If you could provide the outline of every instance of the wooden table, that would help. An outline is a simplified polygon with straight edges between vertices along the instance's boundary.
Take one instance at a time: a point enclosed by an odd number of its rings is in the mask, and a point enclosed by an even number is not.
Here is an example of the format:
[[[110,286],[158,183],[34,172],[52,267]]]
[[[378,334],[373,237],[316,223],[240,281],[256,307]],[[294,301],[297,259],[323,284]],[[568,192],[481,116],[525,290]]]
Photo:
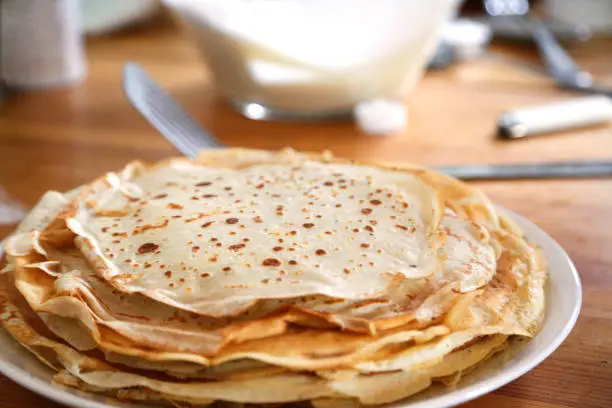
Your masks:
[[[175,150],[129,107],[120,87],[121,68],[126,59],[140,61],[204,125],[228,145],[275,149],[288,145],[311,150],[329,149],[341,156],[415,162],[431,165],[448,164],[608,158],[612,157],[612,127],[601,127],[513,142],[496,141],[493,137],[495,117],[508,108],[572,97],[555,88],[541,75],[516,65],[490,60],[465,63],[445,72],[429,74],[410,98],[410,126],[404,135],[387,138],[363,136],[351,123],[307,124],[256,122],[240,117],[214,95],[210,80],[194,48],[169,29],[145,30],[94,40],[87,46],[91,74],[82,86],[69,90],[16,95],[0,107],[0,185],[26,206],[32,206],[46,189],[67,190],[135,159],[156,160],[175,154]],[[560,349],[530,373],[491,394],[465,406],[511,408],[612,407],[612,179],[603,180],[482,182],[477,184],[498,203],[529,218],[547,231],[565,247],[575,262],[584,284],[584,307],[576,328]],[[571,50],[583,66],[612,84],[612,42],[602,41]],[[0,407],[54,407],[58,406],[0,377]],[[2,236],[11,229],[3,228]]]

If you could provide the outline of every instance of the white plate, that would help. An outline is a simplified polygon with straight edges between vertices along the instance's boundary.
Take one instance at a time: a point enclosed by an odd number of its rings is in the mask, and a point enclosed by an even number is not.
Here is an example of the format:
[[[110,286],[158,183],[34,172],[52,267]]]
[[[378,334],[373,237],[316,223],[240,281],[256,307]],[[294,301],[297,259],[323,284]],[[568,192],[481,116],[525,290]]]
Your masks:
[[[440,408],[453,406],[470,400],[492,391],[512,381],[532,369],[556,350],[572,330],[580,311],[582,299],[581,285],[577,271],[565,251],[547,234],[534,224],[515,214],[511,214],[523,229],[530,241],[539,244],[546,252],[550,265],[550,274],[546,289],[547,299],[546,316],[542,329],[533,340],[521,342],[513,342],[507,350],[497,355],[465,378],[453,390],[440,386],[435,386],[405,402],[395,403],[394,407],[411,408]],[[70,406],[83,408],[133,407],[137,405],[111,401],[104,397],[68,388],[61,388],[50,384],[52,372],[12,339],[8,333],[0,329],[0,372],[23,386],[48,398]]]

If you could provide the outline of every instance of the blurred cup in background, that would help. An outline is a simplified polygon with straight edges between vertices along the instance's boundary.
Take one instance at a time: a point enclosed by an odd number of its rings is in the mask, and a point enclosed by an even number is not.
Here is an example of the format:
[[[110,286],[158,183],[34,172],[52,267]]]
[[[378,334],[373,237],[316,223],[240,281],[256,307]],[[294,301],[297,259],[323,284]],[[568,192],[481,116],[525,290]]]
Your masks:
[[[460,0],[283,0],[163,0],[183,25],[201,52],[215,80],[216,88],[243,114],[254,119],[274,118],[285,119],[318,119],[349,113],[359,102],[378,98],[393,99],[404,99],[421,78],[424,68],[436,45],[444,23],[455,14]]]
[[[565,23],[586,28],[591,32],[597,35],[612,35],[612,0],[543,0],[543,10],[547,16]]]
[[[85,78],[87,71],[87,62],[85,58],[81,25],[80,4],[78,0],[0,0],[0,75],[4,83],[13,89],[28,90],[61,87],[79,84]]]

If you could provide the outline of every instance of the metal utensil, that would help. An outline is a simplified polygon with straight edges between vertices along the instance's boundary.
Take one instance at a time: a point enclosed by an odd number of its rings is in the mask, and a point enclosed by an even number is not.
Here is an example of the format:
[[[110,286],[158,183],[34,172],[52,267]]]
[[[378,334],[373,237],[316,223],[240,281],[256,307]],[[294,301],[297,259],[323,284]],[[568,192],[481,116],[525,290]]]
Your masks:
[[[483,4],[486,12],[491,16],[495,17],[500,16],[523,16],[528,13],[530,9],[530,5],[528,0],[484,0]]]
[[[541,21],[534,18],[530,18],[525,20],[533,35],[534,40],[544,60],[548,72],[553,78],[558,86],[567,89],[587,93],[592,93],[603,94],[612,97],[612,88],[608,88],[594,83],[592,76],[587,72],[581,69],[564,49],[546,25]]]
[[[124,68],[123,79],[123,86],[126,95],[134,107],[174,146],[182,153],[189,157],[195,157],[200,150],[225,147],[210,134],[199,127],[180,107],[176,102],[151,79],[141,67],[134,63],[127,63]],[[466,180],[518,179],[531,178],[567,178],[612,176],[612,161],[600,162],[573,162],[506,165],[475,165],[439,167],[434,169],[449,175]]]
[[[176,101],[156,84],[148,75],[145,70],[136,63],[127,62],[123,70],[123,86],[125,94],[131,103],[151,125],[155,128],[174,146],[184,155],[190,157],[195,157],[200,150],[224,147],[211,134],[205,131],[180,107]]]
[[[427,70],[432,71],[437,71],[442,70],[448,67],[455,61],[455,57],[453,47],[445,41],[440,41],[436,47],[433,55],[430,59],[427,66]]]
[[[521,179],[567,178],[581,178],[608,177],[612,176],[612,161],[577,161],[525,164],[495,165],[469,165],[436,167],[433,169],[446,174],[464,180],[498,180]]]
[[[483,0],[483,6],[487,15],[479,19],[489,25],[495,37],[519,40],[533,40],[533,35],[529,29],[525,27],[524,19],[530,10],[530,5],[528,0]],[[546,21],[547,26],[555,36],[566,41],[587,41],[592,35],[591,29],[580,24],[571,24],[547,16]]]
[[[529,16],[530,5],[528,0],[484,0],[484,7],[492,20],[499,20],[510,21],[530,34],[539,50],[549,74],[555,81],[558,86],[567,89],[587,93],[597,93],[612,96],[612,89],[595,84],[591,75],[580,68],[563,48],[547,24],[537,18]]]

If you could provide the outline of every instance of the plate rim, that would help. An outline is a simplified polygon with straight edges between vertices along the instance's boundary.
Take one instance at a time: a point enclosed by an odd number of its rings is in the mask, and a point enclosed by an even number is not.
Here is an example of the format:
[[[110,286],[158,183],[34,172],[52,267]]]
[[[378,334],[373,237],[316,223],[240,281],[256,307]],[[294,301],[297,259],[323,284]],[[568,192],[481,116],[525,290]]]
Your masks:
[[[582,308],[583,297],[582,284],[576,267],[566,251],[552,236],[535,223],[516,213],[503,207],[496,205],[496,209],[506,214],[523,228],[527,225],[545,237],[558,255],[569,268],[571,278],[577,293],[569,318],[558,332],[553,341],[537,353],[530,359],[521,364],[512,371],[501,370],[491,378],[484,380],[480,380],[458,391],[462,393],[460,397],[453,392],[412,403],[408,402],[403,404],[399,402],[395,403],[398,408],[447,408],[468,402],[492,392],[508,384],[529,372],[555,352],[567,338],[575,326]],[[508,362],[515,360],[515,357]],[[548,304],[545,309],[548,310]]]
[[[582,285],[577,269],[566,251],[554,238],[535,223],[516,213],[496,205],[497,209],[507,214],[523,228],[527,226],[541,235],[547,240],[558,256],[569,269],[571,280],[577,292],[577,296],[568,319],[554,337],[553,341],[541,349],[530,359],[521,363],[510,372],[502,369],[491,378],[484,380],[479,380],[460,390],[454,391],[415,402],[407,402],[397,401],[390,405],[403,408],[446,408],[465,403],[489,393],[513,381],[529,372],[556,351],[569,335],[575,326],[581,311],[583,298]],[[27,389],[53,401],[76,408],[112,408],[112,405],[90,399],[87,392],[81,396],[34,376],[27,371],[2,358],[2,353],[0,353],[0,372],[8,378]],[[139,407],[143,405],[131,402],[119,401],[127,406]],[[0,243],[0,256],[3,252],[4,239]],[[461,392],[459,396],[454,393]]]

